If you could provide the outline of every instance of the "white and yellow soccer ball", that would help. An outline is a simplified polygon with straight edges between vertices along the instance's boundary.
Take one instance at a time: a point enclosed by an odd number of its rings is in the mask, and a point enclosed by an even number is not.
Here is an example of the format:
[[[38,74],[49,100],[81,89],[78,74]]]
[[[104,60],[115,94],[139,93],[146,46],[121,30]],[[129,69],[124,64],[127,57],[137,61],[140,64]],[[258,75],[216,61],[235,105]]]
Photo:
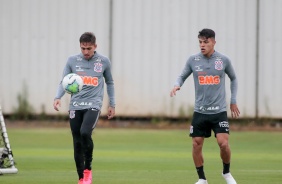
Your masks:
[[[68,74],[63,78],[62,83],[63,88],[65,91],[66,92],[70,94],[75,94],[81,91],[84,83],[83,84],[83,80],[82,77],[74,73],[69,73],[71,74]]]

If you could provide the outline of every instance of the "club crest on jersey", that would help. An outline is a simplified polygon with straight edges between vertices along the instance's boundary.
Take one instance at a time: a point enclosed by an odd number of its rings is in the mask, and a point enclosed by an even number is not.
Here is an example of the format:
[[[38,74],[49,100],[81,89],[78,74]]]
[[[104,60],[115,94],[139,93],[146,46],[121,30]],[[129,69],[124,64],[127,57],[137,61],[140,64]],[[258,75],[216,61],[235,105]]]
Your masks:
[[[215,63],[215,69],[218,70],[222,70],[223,68],[223,64],[222,60],[216,60]]]
[[[102,72],[102,67],[103,65],[99,62],[97,63],[95,63],[94,66],[94,71],[97,72]]]

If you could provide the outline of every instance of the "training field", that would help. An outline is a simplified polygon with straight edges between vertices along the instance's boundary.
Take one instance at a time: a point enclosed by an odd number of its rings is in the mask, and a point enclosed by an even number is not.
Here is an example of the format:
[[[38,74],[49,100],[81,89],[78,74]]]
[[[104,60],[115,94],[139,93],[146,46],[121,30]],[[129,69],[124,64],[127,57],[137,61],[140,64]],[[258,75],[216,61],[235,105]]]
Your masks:
[[[188,134],[188,130],[163,130],[133,129],[115,129],[101,128],[97,127],[93,133],[95,144],[93,166],[94,184],[194,184],[197,179],[197,175],[193,163],[191,155],[191,140]],[[0,183],[7,184],[76,184],[78,180],[74,165],[71,135],[69,128],[8,128],[8,134],[19,173],[12,175],[4,175],[0,176]],[[231,172],[239,184],[282,184],[282,132],[231,132],[230,143],[231,143],[232,155]],[[206,139],[204,148],[205,166],[206,175],[210,184],[226,184],[221,176],[222,166],[219,156],[219,150],[214,138]]]

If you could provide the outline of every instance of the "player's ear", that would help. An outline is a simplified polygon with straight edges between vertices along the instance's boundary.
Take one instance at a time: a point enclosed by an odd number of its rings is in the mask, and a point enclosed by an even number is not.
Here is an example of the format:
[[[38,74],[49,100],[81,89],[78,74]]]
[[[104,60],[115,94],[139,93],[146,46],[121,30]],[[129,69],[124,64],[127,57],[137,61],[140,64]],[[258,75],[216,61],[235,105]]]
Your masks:
[[[212,40],[214,46],[216,44],[216,40],[214,38]]]

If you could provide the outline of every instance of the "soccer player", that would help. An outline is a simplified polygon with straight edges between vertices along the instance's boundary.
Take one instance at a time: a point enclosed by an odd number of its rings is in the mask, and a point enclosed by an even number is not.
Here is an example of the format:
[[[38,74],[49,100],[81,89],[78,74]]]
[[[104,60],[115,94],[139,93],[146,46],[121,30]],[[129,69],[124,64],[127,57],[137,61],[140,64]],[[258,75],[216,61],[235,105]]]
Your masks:
[[[208,184],[204,171],[204,160],[202,150],[204,142],[204,138],[207,138],[211,136],[211,130],[213,130],[220,149],[220,154],[223,164],[223,170],[222,175],[228,184],[237,184],[230,172],[230,167],[231,151],[229,145],[229,125],[227,117],[226,97],[225,86],[225,74],[227,74],[231,82],[231,99],[230,108],[232,117],[237,118],[240,113],[236,103],[237,83],[237,79],[234,70],[230,61],[226,56],[214,50],[214,47],[216,43],[215,38],[215,32],[210,29],[204,29],[199,32],[198,37],[200,49],[200,53],[190,56],[182,72],[177,79],[173,88],[170,93],[170,96],[173,97],[183,84],[186,79],[193,73],[195,90],[195,104],[193,117],[190,129],[190,135],[192,138],[193,147],[192,152],[194,162],[199,178],[196,184]]]
[[[74,158],[79,179],[78,184],[92,184],[92,171],[91,167],[92,163],[93,151],[94,146],[92,138],[92,132],[95,127],[99,117],[103,99],[104,89],[104,79],[107,86],[107,93],[109,97],[108,118],[109,119],[113,118],[115,114],[115,108],[114,85],[111,69],[111,64],[109,59],[95,51],[97,47],[95,35],[90,32],[86,32],[79,38],[81,53],[68,58],[63,73],[63,77],[70,73],[75,73],[81,76],[84,82],[84,86],[80,92],[71,96],[69,107],[69,117],[70,127],[72,132],[74,152]],[[59,85],[56,96],[53,103],[54,109],[58,111],[61,104],[61,99],[65,93],[62,87],[62,81]]]

